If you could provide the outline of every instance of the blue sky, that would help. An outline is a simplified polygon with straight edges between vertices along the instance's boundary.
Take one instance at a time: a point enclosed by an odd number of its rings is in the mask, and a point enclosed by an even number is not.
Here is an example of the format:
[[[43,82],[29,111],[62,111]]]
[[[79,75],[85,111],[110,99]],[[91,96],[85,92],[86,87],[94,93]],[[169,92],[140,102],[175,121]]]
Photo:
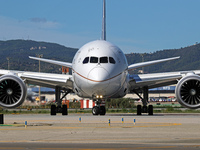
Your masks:
[[[135,53],[153,52],[158,50],[180,48],[200,42],[200,8],[199,10],[200,0],[107,0],[107,40],[118,46],[126,53],[137,52]],[[100,39],[101,35],[102,9],[102,0],[0,0],[0,40],[20,39],[41,41],[57,43],[68,47],[79,48],[86,43],[90,41]]]

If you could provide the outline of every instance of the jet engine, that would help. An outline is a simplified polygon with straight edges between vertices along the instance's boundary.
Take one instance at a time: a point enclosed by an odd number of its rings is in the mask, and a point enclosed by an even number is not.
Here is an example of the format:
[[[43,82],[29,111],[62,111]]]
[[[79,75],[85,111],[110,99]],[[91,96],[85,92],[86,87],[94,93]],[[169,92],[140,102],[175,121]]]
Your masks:
[[[188,74],[179,81],[176,87],[175,91],[176,97],[179,103],[184,106],[188,108],[193,109],[200,108],[200,76],[193,74]]]
[[[0,77],[0,106],[7,108],[14,108],[20,106],[24,101],[26,97],[27,89],[26,85],[25,84],[22,80],[22,79],[17,76],[13,75],[4,75]]]

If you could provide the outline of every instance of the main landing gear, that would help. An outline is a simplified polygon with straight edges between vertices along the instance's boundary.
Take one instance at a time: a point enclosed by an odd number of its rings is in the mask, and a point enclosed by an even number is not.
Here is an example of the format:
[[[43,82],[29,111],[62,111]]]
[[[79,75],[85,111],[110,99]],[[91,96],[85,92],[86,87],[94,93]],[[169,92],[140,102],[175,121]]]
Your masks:
[[[62,105],[62,101],[65,96],[71,92],[71,90],[67,90],[63,92],[65,93],[60,99],[61,93],[61,87],[56,87],[55,90],[55,95],[57,106],[55,105],[51,105],[51,115],[56,115],[56,113],[62,113],[62,115],[68,115],[68,112],[67,105]]]
[[[143,113],[148,113],[149,115],[153,115],[153,105],[149,105],[147,108],[148,96],[148,87],[143,87],[143,99],[135,90],[134,92],[142,99],[143,107],[141,105],[137,105],[137,115],[141,115]]]
[[[105,106],[102,106],[102,100],[94,100],[96,104],[97,105],[92,108],[92,114],[95,115],[105,115],[106,113],[106,111]]]

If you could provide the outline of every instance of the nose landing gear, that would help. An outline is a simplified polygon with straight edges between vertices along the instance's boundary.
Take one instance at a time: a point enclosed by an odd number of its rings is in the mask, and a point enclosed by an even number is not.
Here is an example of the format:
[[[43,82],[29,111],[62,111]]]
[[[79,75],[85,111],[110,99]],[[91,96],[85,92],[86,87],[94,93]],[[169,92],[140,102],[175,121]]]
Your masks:
[[[106,113],[106,111],[105,104],[102,104],[102,100],[94,100],[96,103],[96,107],[95,105],[92,109],[92,114],[95,115],[105,115]],[[104,106],[103,107],[103,105],[104,105]]]

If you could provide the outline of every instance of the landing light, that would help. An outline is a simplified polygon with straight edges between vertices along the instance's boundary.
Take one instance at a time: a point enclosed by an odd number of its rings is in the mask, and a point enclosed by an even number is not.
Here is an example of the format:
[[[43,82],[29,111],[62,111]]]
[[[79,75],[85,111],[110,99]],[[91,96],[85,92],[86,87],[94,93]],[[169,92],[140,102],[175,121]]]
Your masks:
[[[103,98],[103,96],[101,95],[96,95],[97,100],[99,98]]]

